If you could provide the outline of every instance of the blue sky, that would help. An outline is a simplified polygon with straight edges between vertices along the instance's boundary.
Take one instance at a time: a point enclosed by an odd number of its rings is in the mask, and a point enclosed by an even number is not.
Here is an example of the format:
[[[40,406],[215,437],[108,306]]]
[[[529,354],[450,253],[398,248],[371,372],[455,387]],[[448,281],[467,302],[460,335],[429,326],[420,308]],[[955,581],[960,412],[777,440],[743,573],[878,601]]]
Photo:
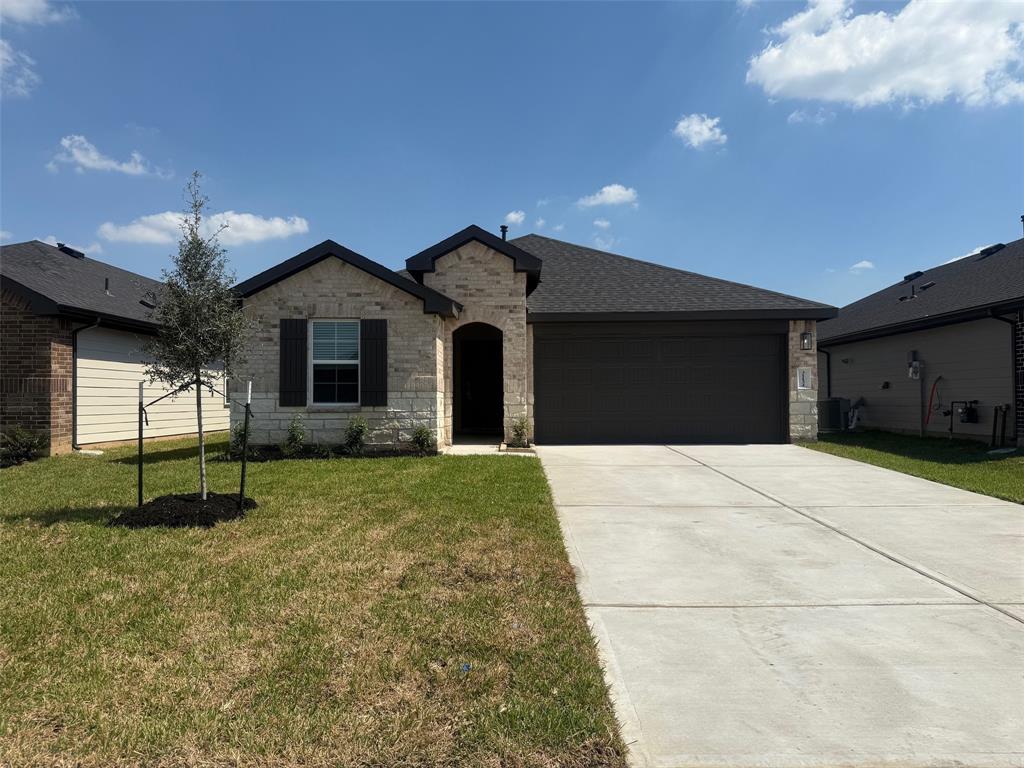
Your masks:
[[[168,239],[188,172],[201,169],[214,212],[231,212],[225,245],[240,280],[329,237],[390,266],[472,222],[494,231],[509,217],[513,236],[532,232],[842,305],[916,270],[1020,235],[1024,202],[1024,4],[874,4],[824,0],[813,3],[377,3],[49,3],[44,0],[4,0],[0,226],[7,242],[50,237],[90,249],[94,257],[156,277],[175,247]]]

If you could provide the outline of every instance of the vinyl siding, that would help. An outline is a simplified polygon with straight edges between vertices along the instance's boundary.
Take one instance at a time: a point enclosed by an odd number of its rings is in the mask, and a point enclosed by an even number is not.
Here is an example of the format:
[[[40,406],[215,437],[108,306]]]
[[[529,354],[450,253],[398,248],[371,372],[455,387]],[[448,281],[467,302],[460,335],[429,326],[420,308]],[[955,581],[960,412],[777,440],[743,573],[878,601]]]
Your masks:
[[[77,441],[83,445],[137,438],[137,421],[138,383],[146,380],[142,350],[143,338],[131,333],[95,327],[79,332],[76,364],[76,407]],[[170,436],[195,433],[197,429],[194,391],[168,398],[147,409],[149,423],[144,432],[146,437]],[[204,431],[226,430],[229,425],[229,411],[221,396],[205,392],[203,398]],[[160,384],[147,382],[143,392],[147,403],[167,393],[169,389]]]
[[[961,435],[988,438],[991,434],[994,405],[1013,404],[1012,359],[1010,341],[1012,328],[991,318],[830,347],[831,359],[831,396],[856,400],[863,397],[866,405],[861,409],[861,423],[865,427],[916,433],[920,429],[921,397],[926,407],[933,383],[940,376],[927,433],[947,434],[950,417],[941,415],[953,400],[978,400],[979,420],[978,424],[961,424],[954,416],[954,432]],[[908,378],[908,353],[916,349],[918,360],[922,361],[922,378],[919,382]],[[1014,434],[1014,413],[1008,415],[1007,438]],[[825,372],[825,359],[821,355],[820,370]],[[887,380],[890,388],[881,388]],[[822,396],[827,391],[823,381]]]

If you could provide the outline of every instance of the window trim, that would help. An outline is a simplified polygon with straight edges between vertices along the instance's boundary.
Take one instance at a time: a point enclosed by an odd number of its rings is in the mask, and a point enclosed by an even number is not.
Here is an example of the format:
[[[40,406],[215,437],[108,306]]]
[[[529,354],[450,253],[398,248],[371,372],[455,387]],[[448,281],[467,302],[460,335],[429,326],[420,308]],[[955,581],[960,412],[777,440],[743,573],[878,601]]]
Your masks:
[[[359,407],[362,398],[361,323],[359,318],[343,317],[336,318],[325,317],[308,319],[309,326],[307,335],[308,369],[307,401],[310,408],[338,408]],[[324,322],[345,322],[354,323],[356,327],[356,360],[337,360],[315,359],[313,349],[315,324]],[[314,371],[316,363],[328,365],[356,365],[356,386],[357,396],[355,401],[347,402],[330,402],[316,401],[314,397]]]

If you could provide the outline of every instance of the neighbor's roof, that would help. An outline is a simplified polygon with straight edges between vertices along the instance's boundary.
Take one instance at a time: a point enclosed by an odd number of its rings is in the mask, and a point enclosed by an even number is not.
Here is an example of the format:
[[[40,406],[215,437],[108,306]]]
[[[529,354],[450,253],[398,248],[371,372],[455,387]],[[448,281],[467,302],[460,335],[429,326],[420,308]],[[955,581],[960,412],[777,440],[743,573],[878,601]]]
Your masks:
[[[66,250],[35,240],[0,246],[0,277],[3,287],[28,301],[34,313],[45,315],[70,315],[85,321],[97,318],[142,329],[151,329],[156,327],[149,317],[150,308],[140,303],[149,293],[161,285],[158,281],[81,255],[71,249]],[[109,279],[109,295],[104,289]]]
[[[836,318],[818,326],[818,343],[873,337],[917,328],[982,317],[992,312],[1024,306],[1024,238],[1005,245],[999,244],[983,249],[977,254],[909,275],[903,280],[842,308]]]
[[[528,298],[528,308],[532,319],[539,320],[554,316],[577,316],[584,320],[600,314],[630,314],[636,317],[657,313],[663,318],[667,312],[674,319],[758,318],[817,319],[835,317],[836,309],[831,306],[763,289],[630,258],[537,235],[531,234],[512,240],[515,245],[539,258],[543,264],[540,283]]]

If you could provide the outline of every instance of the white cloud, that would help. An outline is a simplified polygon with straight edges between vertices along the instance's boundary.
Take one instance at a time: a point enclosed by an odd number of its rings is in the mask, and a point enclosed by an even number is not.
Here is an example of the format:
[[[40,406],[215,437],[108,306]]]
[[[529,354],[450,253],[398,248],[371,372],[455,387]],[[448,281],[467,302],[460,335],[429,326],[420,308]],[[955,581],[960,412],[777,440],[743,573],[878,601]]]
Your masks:
[[[504,220],[506,224],[518,226],[524,222],[526,213],[520,209],[507,213]]]
[[[550,198],[542,198],[537,200],[536,205],[538,207],[542,207],[547,206],[550,202]]]
[[[594,235],[593,241],[595,246],[600,250],[610,251],[618,242],[616,238],[609,236]]]
[[[224,226],[228,227],[220,233],[220,241],[225,245],[237,245],[287,237],[308,232],[308,220],[298,216],[265,218],[254,214],[226,211],[208,216],[204,221],[202,233],[206,236],[211,235]],[[103,223],[98,230],[99,236],[107,241],[152,244],[168,244],[177,241],[180,236],[181,213],[167,211],[140,217],[125,225],[116,225],[111,222]]]
[[[720,117],[712,118],[702,113],[686,115],[680,119],[673,130],[674,134],[681,139],[691,148],[700,149],[708,145],[722,145],[726,143],[728,136],[719,128]]]
[[[104,252],[101,244],[97,242],[93,242],[90,246],[82,246],[68,243],[64,243],[71,248],[79,251],[87,255],[98,254]],[[58,240],[54,235],[50,235],[44,238],[38,238],[43,242],[55,247],[58,247]]]
[[[798,109],[791,112],[787,118],[787,122],[791,124],[799,124],[806,123],[816,125],[823,125],[835,119],[836,113],[820,107],[815,111],[810,111],[802,109]]]
[[[593,225],[598,228],[606,230],[611,227],[611,223],[608,219],[598,218],[593,221]]]
[[[69,6],[54,6],[46,0],[3,0],[0,4],[0,19],[7,23],[44,24],[61,22],[77,17],[74,9]]]
[[[120,161],[103,154],[82,135],[69,135],[62,138],[60,142],[61,148],[47,164],[47,169],[54,173],[58,172],[60,163],[70,165],[80,174],[88,170],[101,171],[111,171],[133,176],[152,175],[168,178],[170,174],[159,168],[151,166],[139,152],[132,151],[128,160]]]
[[[856,274],[868,270],[876,269],[873,262],[868,260],[862,260],[850,266],[849,271]]]
[[[11,232],[7,230],[0,230],[0,242],[6,242],[12,239],[13,236]]]
[[[579,199],[575,205],[583,208],[604,205],[615,205],[628,204],[637,205],[638,194],[634,188],[627,188],[619,183],[603,186],[599,192]]]
[[[543,218],[539,218],[535,220],[535,224],[536,228],[540,229],[544,227],[547,221]]]
[[[11,97],[27,97],[35,88],[41,80],[35,69],[35,61],[28,55],[13,48],[6,40],[0,39],[0,95]]]
[[[991,246],[990,245],[982,245],[977,247],[971,251],[962,255],[952,258],[942,263],[947,264],[972,256],[976,255],[986,248]]]
[[[746,82],[760,85],[769,97],[818,100],[862,107],[890,103],[926,105],[952,99],[971,106],[1001,105],[1024,100],[1024,82],[1019,78],[1024,59],[1024,2],[939,2],[912,0],[897,12],[853,13],[850,0],[810,0],[806,9],[769,31],[774,36],[765,49],[750,60]]]
[[[565,227],[564,223],[560,223],[552,227],[553,232],[561,232],[563,231]]]

